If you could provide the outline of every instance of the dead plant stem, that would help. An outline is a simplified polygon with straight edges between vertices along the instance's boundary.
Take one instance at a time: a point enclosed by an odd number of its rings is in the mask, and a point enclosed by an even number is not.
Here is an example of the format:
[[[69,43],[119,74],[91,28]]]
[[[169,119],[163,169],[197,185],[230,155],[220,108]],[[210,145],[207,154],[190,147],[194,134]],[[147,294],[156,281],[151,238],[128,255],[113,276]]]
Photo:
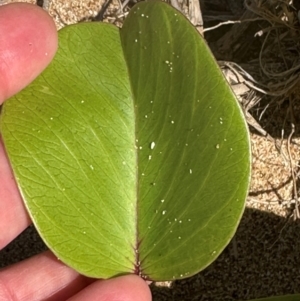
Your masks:
[[[291,131],[287,140],[287,149],[289,157],[291,173],[292,174],[293,184],[294,195],[295,203],[295,214],[297,214],[293,217],[299,219],[300,217],[298,205],[298,200],[297,185],[295,175],[294,166],[290,148],[291,142],[292,137],[295,132],[295,128],[293,112],[292,108],[293,104],[291,97],[290,99],[290,106],[289,108],[291,116],[291,121],[292,119],[291,126]]]

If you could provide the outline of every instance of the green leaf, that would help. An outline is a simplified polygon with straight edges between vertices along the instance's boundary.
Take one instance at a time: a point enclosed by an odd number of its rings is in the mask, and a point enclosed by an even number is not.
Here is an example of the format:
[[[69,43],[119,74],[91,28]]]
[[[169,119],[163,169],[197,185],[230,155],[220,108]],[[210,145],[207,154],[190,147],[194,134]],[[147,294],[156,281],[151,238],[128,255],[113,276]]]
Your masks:
[[[118,273],[129,273],[134,271],[135,253],[133,248],[136,242],[136,153],[134,147],[134,114],[127,71],[121,47],[118,29],[110,25],[91,23],[67,28],[60,32],[60,50],[50,67],[31,86],[3,105],[2,133],[9,156],[26,205],[35,224],[48,245],[61,260],[84,274],[96,277],[111,277]]]
[[[272,297],[257,299],[249,300],[252,301],[299,301],[300,299],[300,294],[296,294],[294,295],[287,295]]]
[[[185,17],[165,3],[153,1],[138,3],[130,12],[121,31],[109,24],[89,23],[66,27],[59,32],[60,48],[54,60],[44,73],[29,86],[4,104],[0,125],[7,152],[26,205],[38,230],[51,250],[64,262],[81,273],[92,277],[105,278],[128,273],[135,273],[152,280],[164,280],[188,277],[205,268],[221,253],[234,234],[242,214],[249,183],[250,167],[250,152],[248,132],[241,110],[205,42]]]

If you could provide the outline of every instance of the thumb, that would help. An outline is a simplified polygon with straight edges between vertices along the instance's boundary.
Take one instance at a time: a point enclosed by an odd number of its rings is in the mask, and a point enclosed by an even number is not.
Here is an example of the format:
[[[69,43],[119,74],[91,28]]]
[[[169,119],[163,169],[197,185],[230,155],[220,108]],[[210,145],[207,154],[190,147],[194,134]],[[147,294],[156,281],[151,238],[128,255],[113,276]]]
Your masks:
[[[152,301],[150,290],[147,284],[143,279],[136,275],[128,275],[126,276],[122,276],[106,280],[100,280],[93,283],[71,298],[67,301],[82,301],[86,300],[101,301]]]
[[[54,23],[51,17],[43,10],[37,6],[24,3],[13,3],[0,7],[0,104],[7,98],[18,92],[36,78],[46,67],[52,59],[57,49],[57,31]]]

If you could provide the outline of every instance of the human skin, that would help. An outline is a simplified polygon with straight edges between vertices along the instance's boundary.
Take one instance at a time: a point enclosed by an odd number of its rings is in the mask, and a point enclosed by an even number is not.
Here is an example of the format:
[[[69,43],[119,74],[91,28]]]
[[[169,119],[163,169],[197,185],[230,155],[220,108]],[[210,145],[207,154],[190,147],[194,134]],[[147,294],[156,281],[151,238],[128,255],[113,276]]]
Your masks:
[[[151,301],[151,295],[147,283],[136,275],[129,275],[107,280],[96,280],[85,277],[65,265],[48,251],[16,264],[0,270],[0,301],[58,301],[62,300],[79,301],[89,300],[98,301]],[[53,22],[46,12],[34,5],[22,3],[14,3],[0,7],[0,104],[26,86],[42,72],[53,58],[57,49],[57,32]],[[8,161],[0,135],[0,250],[4,247],[25,229],[31,222],[24,206]]]

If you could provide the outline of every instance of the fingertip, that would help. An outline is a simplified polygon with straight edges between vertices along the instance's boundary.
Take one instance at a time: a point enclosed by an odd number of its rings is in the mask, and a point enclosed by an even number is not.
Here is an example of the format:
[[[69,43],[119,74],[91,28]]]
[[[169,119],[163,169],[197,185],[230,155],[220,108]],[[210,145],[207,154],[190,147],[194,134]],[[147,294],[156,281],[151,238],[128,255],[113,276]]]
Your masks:
[[[84,300],[105,301],[152,301],[151,293],[149,287],[145,281],[141,278],[136,275],[128,275],[106,280],[100,280],[93,283],[76,295],[67,301],[80,301]]]
[[[117,286],[123,288],[123,294],[125,294],[123,298],[119,299],[121,300],[128,301],[150,301],[152,300],[151,293],[149,286],[142,278],[136,275],[126,275],[128,276],[123,276],[118,278],[112,279],[110,279],[115,281],[115,283],[111,282]]]
[[[0,104],[6,99],[22,89],[32,81],[43,71],[53,58],[57,49],[57,31],[54,23],[51,17],[44,10],[37,6],[25,3],[12,3],[0,7],[0,99]]]

